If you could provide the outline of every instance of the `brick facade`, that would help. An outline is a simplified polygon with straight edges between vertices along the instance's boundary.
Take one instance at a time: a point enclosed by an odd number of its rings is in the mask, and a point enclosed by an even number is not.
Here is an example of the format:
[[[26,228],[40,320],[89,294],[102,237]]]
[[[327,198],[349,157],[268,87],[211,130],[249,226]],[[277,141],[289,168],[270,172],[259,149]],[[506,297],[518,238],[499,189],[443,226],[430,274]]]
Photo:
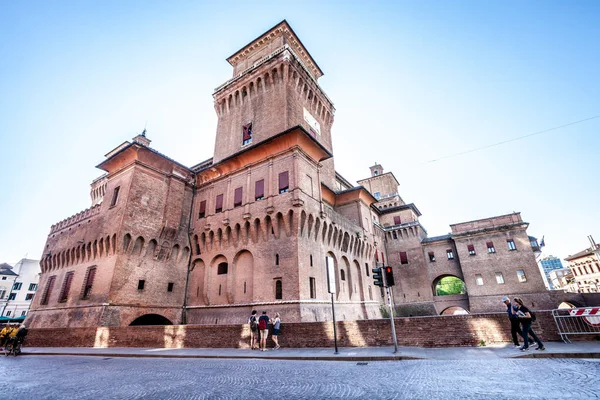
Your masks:
[[[374,287],[370,271],[378,262],[393,266],[397,278],[393,296],[400,315],[436,315],[451,307],[480,312],[502,310],[501,295],[519,294],[546,309],[555,306],[546,294],[526,232],[527,226],[516,213],[452,226],[452,235],[430,239],[419,221],[420,212],[414,204],[406,204],[398,193],[398,180],[380,165],[371,166],[371,176],[354,187],[335,171],[331,130],[336,110],[317,82],[322,72],[285,20],[227,59],[234,68],[233,78],[218,87],[213,95],[218,121],[213,158],[188,168],[153,150],[144,132],[108,153],[98,168],[106,172],[91,184],[92,207],[51,227],[41,263],[40,294],[35,298],[27,322],[32,328],[67,327],[86,329],[123,327],[140,324],[242,324],[254,308],[280,311],[283,320],[291,322],[319,322],[331,320],[331,298],[327,290],[325,258],[332,257],[335,269],[337,319],[347,321],[379,318],[382,301],[379,288]],[[455,276],[465,281],[468,295],[436,296],[435,285],[443,276]],[[493,283],[495,272],[504,273],[505,284],[496,287]],[[496,254],[486,254],[487,241],[495,241]],[[523,270],[527,280],[518,283],[515,270]],[[476,273],[483,275],[484,287],[474,283]],[[477,256],[468,256],[467,246],[476,246]],[[516,250],[507,250],[507,239],[515,240]],[[446,259],[446,250],[452,249],[454,259]]]

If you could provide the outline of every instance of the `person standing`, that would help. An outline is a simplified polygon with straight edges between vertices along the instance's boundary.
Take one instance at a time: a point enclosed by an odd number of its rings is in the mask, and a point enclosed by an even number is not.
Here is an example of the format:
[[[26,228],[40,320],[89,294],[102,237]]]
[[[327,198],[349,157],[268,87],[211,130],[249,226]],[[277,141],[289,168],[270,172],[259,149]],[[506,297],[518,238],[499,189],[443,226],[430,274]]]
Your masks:
[[[272,339],[276,346],[272,349],[276,350],[280,348],[280,346],[278,342],[278,337],[280,329],[281,322],[279,313],[275,313],[275,316],[273,320],[272,319],[273,326]]]
[[[523,338],[523,335],[520,324],[520,320],[518,317],[508,296],[503,296],[502,301],[507,307],[507,311],[508,315],[511,325],[511,334],[513,343],[515,347],[520,347],[519,340],[518,342],[517,334]]]
[[[270,319],[269,318],[266,311],[263,311],[258,321],[258,327],[260,334],[260,345],[261,351],[267,351],[266,347],[266,343],[268,335],[268,324]]]
[[[250,349],[253,350],[258,349],[259,344],[257,334],[258,336],[258,321],[256,316],[257,312],[256,310],[253,310],[250,317],[248,322],[250,327]]]
[[[543,344],[532,329],[531,327],[532,319],[530,311],[524,304],[521,298],[515,296],[514,300],[517,311],[517,315],[521,323],[522,327],[522,334],[524,341],[524,345],[520,349],[521,351],[525,351],[529,350],[529,335],[531,335],[537,344],[536,350],[546,350]]]

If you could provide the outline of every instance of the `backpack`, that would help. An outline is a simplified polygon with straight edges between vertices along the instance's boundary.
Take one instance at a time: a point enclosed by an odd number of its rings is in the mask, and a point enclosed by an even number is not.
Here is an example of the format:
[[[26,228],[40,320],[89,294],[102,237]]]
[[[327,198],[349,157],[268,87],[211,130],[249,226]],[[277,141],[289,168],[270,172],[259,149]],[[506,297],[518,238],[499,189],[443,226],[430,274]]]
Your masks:
[[[266,319],[262,318],[260,319],[259,320],[259,329],[262,330],[266,330],[267,328],[267,323]]]
[[[529,312],[531,317],[531,321],[534,322],[536,321],[536,314],[532,311],[530,310]]]
[[[256,331],[258,326],[258,324],[255,316],[251,316],[250,321],[250,327],[252,331]]]

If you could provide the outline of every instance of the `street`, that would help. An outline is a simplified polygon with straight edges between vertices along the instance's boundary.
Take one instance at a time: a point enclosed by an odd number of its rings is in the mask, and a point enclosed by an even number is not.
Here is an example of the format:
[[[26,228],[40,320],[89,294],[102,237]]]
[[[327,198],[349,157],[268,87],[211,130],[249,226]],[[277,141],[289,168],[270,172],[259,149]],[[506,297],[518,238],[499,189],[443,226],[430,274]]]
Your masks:
[[[527,359],[461,360],[381,361],[364,363],[333,361],[290,361],[280,360],[230,359],[127,358],[60,356],[20,356],[16,357],[0,357],[0,367],[4,371],[0,380],[0,391],[15,399],[34,398],[39,399],[220,399],[260,398],[265,399],[329,399],[333,398],[370,399],[562,399],[568,398],[585,399],[600,397],[600,360],[568,359]]]

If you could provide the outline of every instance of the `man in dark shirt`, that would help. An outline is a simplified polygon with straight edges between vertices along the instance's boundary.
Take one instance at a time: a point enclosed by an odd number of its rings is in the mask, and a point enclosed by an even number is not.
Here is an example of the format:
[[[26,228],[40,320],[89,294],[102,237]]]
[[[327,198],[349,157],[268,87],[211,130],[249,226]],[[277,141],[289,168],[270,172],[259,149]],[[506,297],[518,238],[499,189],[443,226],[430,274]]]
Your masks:
[[[543,344],[532,329],[531,326],[532,322],[532,318],[529,310],[524,304],[521,298],[515,296],[514,300],[517,311],[517,315],[522,326],[522,333],[524,340],[524,345],[520,349],[521,351],[525,351],[529,350],[529,344],[528,337],[530,334],[538,345],[536,350],[546,350]]]
[[[511,302],[510,301],[509,297],[505,296],[502,298],[502,302],[507,306],[507,311],[508,315],[511,325],[511,334],[514,346],[516,347],[520,347],[518,339],[517,334],[523,338],[522,329],[521,331],[520,321],[515,311]]]

